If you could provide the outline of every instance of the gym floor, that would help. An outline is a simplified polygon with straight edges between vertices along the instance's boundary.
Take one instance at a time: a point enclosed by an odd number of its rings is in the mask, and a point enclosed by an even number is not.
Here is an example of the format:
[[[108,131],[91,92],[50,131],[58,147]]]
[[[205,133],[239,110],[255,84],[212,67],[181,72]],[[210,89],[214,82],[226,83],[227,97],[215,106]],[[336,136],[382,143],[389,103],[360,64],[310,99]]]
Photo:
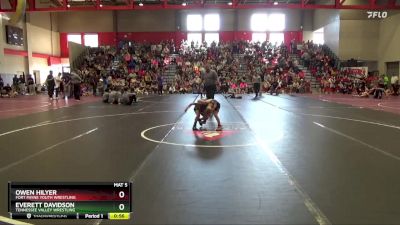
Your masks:
[[[227,99],[220,95],[215,98],[221,103],[220,118],[225,129],[221,132],[211,131],[216,127],[215,119],[206,123],[204,131],[193,132],[191,128],[194,117],[193,107],[186,114],[182,111],[190,103],[200,98],[196,95],[145,96],[134,106],[111,105],[92,100],[65,107],[57,107],[15,117],[5,116],[0,121],[0,196],[0,216],[7,217],[7,181],[133,181],[133,220],[117,223],[128,224],[400,224],[400,117],[398,113],[387,112],[300,96],[275,96],[265,95],[257,100],[252,100],[252,96],[246,96],[242,99]],[[111,224],[111,221],[35,221],[34,224]]]

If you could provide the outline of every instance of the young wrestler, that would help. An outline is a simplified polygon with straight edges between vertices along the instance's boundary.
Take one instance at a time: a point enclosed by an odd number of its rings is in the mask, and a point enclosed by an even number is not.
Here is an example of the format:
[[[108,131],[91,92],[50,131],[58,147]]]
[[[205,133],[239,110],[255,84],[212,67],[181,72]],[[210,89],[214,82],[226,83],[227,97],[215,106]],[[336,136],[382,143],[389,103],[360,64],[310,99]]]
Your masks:
[[[136,95],[134,91],[135,90],[129,89],[127,86],[126,88],[125,86],[124,91],[120,100],[121,104],[127,105],[131,105],[133,102],[137,102]]]
[[[104,103],[108,103],[109,95],[110,93],[108,87],[104,92],[102,100]]]
[[[121,96],[121,92],[120,92],[118,87],[114,87],[116,88],[111,88],[111,93],[110,91],[109,96],[108,103],[113,104],[117,104],[121,103],[119,101]]]
[[[192,130],[198,130],[197,127],[197,122],[199,122],[200,126],[206,123],[207,119],[211,117],[212,115],[216,118],[218,126],[216,130],[218,131],[222,130],[222,126],[218,115],[220,107],[220,103],[213,99],[202,100],[202,99],[197,101],[197,103],[193,103],[189,104],[185,110],[185,113],[191,106],[195,106],[194,110],[196,114],[195,120],[193,126]]]

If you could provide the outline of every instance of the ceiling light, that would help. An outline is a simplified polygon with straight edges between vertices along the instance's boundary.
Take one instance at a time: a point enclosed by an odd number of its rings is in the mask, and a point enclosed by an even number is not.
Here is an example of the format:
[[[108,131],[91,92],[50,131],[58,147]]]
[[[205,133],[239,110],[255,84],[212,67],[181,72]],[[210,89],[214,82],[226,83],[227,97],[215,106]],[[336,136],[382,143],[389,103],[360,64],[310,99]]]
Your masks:
[[[143,5],[144,4],[140,2],[139,5],[140,6],[142,7]]]
[[[278,5],[278,2],[276,1],[272,4],[277,5]]]
[[[183,1],[182,6],[186,6],[187,4],[188,3],[184,2]]]
[[[229,4],[231,7],[232,3],[233,2],[228,2],[228,6]]]

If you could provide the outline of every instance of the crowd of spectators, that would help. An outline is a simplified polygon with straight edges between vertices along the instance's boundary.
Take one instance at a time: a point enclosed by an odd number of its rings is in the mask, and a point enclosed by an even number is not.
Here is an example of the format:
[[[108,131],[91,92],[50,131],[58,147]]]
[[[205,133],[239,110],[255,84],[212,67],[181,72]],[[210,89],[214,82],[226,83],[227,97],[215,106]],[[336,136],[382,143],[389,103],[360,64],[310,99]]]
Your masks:
[[[117,96],[121,96],[126,92],[138,94],[189,93],[202,93],[204,86],[204,74],[207,66],[216,72],[218,77],[216,92],[237,96],[241,94],[254,92],[253,86],[260,87],[261,92],[279,93],[284,91],[289,92],[310,92],[310,84],[305,80],[303,71],[298,68],[298,62],[289,56],[287,47],[283,44],[279,45],[273,45],[269,42],[259,43],[253,43],[245,41],[240,41],[228,43],[193,43],[183,42],[178,50],[172,40],[156,44],[135,43],[129,42],[120,45],[119,49],[107,48],[95,48],[87,55],[83,64],[78,73],[83,79],[83,90],[87,91],[91,90],[94,95],[115,92]],[[166,80],[166,72],[170,64],[175,65],[175,73],[172,79]],[[115,102],[113,97],[107,102]]]
[[[35,83],[33,78],[30,74],[25,77],[27,75],[23,74],[18,77],[17,75],[14,75],[11,86],[9,83],[5,84],[0,74],[0,97],[14,97],[18,95],[36,95],[36,88]]]
[[[321,93],[326,94],[337,93],[348,94],[352,94],[356,96],[365,97],[374,96],[374,98],[380,98],[391,95],[399,95],[399,81],[398,76],[392,76],[390,81],[388,75],[381,75],[374,73],[368,73],[360,69],[348,67],[342,67],[340,70],[338,65],[339,61],[331,52],[322,46],[314,44],[311,42],[303,43],[298,53],[305,66],[308,67],[312,75],[316,78]]]
[[[46,91],[48,95],[50,100],[56,100],[64,98],[74,98],[79,101],[81,95],[86,93],[81,90],[86,86],[82,82],[81,76],[76,73],[58,73],[58,75],[54,76],[52,71],[49,71],[49,74],[44,82],[44,85],[36,84],[33,76],[29,74],[27,75],[24,74],[19,76],[14,75],[11,86],[8,82],[5,86],[3,79],[0,74],[0,98],[7,97],[12,98],[21,95],[36,95]]]
[[[169,58],[170,52],[175,52],[175,47],[173,42],[163,42],[156,45],[133,43],[128,43],[122,44],[118,50],[111,48],[98,48],[94,49],[87,55],[84,63],[81,68],[77,73],[81,75],[83,79],[83,85],[85,90],[91,90],[94,95],[98,94],[102,95],[106,90],[113,89],[120,91],[127,88],[141,94],[158,93],[163,90],[159,90],[163,83],[163,75],[165,71],[166,60]]]
[[[213,43],[209,46],[205,43],[198,47],[184,43],[181,49],[180,55],[177,61],[178,69],[173,89],[183,93],[201,90],[201,79],[206,65],[210,65],[213,70],[218,74],[218,91],[221,93],[227,93],[235,95],[254,92],[253,86],[260,84],[260,92],[267,92],[273,89],[277,91],[282,90],[301,92],[306,92],[308,88],[304,78],[304,73],[298,67],[298,62],[290,58],[287,49],[286,45],[273,45],[269,42],[259,43],[253,43],[245,41],[240,41],[229,43]]]
[[[116,48],[108,47],[92,48],[85,57],[83,63],[78,70],[69,73],[59,74],[54,77],[51,72],[46,81],[47,90],[50,99],[58,99],[59,93],[79,100],[80,95],[106,95],[111,98],[105,102],[115,103],[115,98],[120,99],[124,94],[129,96],[129,103],[135,101],[132,96],[147,94],[202,93],[204,89],[204,76],[207,67],[217,74],[216,91],[235,98],[247,93],[253,93],[257,96],[267,92],[272,94],[287,93],[311,93],[311,86],[310,81],[305,79],[304,71],[299,68],[299,64],[303,64],[317,80],[321,93],[334,93],[353,94],[364,97],[371,94],[378,98],[389,94],[398,95],[399,81],[394,78],[390,82],[387,76],[380,77],[372,75],[365,76],[360,73],[354,74],[354,70],[339,70],[339,60],[323,46],[307,42],[297,45],[293,41],[289,49],[283,44],[274,45],[270,42],[256,43],[245,41],[210,43],[182,42],[178,49],[173,40],[154,44],[130,42],[123,42]],[[32,76],[28,74],[27,79],[23,76],[13,78],[13,85],[4,85],[0,75],[0,83],[1,95],[32,94],[36,93]],[[175,74],[166,76],[170,65],[174,65]],[[294,54],[298,54],[300,60],[291,57],[289,51]]]

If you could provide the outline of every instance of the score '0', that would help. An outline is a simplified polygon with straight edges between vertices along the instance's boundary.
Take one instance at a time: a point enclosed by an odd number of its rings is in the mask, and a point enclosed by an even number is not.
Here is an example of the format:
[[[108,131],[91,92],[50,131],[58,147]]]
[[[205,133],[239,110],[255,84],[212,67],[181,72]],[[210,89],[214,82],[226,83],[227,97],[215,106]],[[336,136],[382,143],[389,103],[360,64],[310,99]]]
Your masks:
[[[126,197],[125,196],[125,193],[122,191],[119,192],[119,197],[122,198]]]

